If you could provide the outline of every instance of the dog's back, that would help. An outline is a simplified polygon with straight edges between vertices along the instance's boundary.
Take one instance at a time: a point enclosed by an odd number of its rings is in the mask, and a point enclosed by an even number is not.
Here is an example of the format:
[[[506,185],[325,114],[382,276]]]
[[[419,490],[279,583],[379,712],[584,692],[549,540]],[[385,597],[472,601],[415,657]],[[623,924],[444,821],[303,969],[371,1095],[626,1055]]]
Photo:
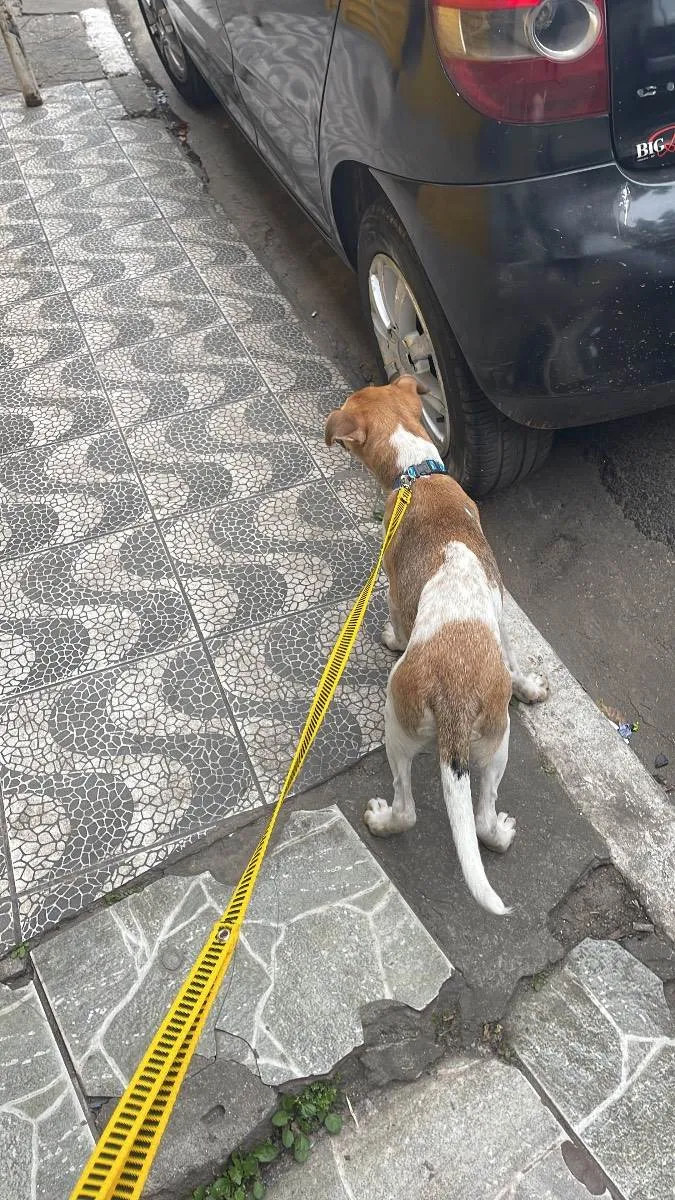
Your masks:
[[[497,914],[506,909],[487,881],[476,840],[469,781],[470,757],[481,767],[490,762],[507,734],[511,678],[503,657],[500,640],[501,584],[494,558],[483,535],[475,506],[452,479],[436,479],[417,483],[407,517],[386,561],[393,601],[402,619],[408,644],[391,677],[391,696],[398,720],[407,732],[429,735],[436,731],[444,793],[459,860],[469,889],[480,904]]]

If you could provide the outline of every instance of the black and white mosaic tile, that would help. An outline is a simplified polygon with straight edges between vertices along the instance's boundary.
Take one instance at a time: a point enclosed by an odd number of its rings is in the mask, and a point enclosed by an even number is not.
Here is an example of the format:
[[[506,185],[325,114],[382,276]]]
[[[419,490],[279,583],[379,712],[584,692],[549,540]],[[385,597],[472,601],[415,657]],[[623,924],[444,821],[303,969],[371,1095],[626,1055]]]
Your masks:
[[[186,174],[181,173],[168,178],[156,174],[151,182],[153,201],[165,218],[169,219],[199,213],[204,203],[208,203],[205,185],[194,172]]]
[[[3,122],[11,143],[15,148],[20,142],[47,136],[52,136],[53,132],[70,133],[93,127],[103,128],[102,119],[92,105],[83,84],[73,82],[49,89],[49,103],[39,108],[26,108],[21,95],[3,96],[1,113]]]
[[[202,380],[192,375],[185,377],[164,377],[160,374],[144,375],[129,368],[132,379],[131,387],[123,384],[124,373],[123,360],[118,359],[111,364],[115,374],[119,374],[120,384],[107,381],[106,390],[113,409],[120,425],[127,428],[144,419],[149,420],[192,412],[207,406],[209,402],[200,400]],[[259,395],[269,395],[267,390],[253,363],[245,360],[229,361],[220,381],[219,391],[221,403],[228,403]],[[212,381],[207,381],[207,386],[212,387]]]
[[[226,300],[218,298],[238,336],[258,366],[291,422],[300,434],[317,464],[360,526],[367,529],[374,510],[382,508],[380,489],[365,470],[343,451],[326,447],[324,436],[325,421],[329,413],[341,404],[352,389],[333,363],[318,354],[284,298],[261,278],[257,278],[241,268]]]
[[[59,218],[74,219],[82,213],[86,219],[90,213],[95,213],[100,227],[115,228],[156,217],[156,209],[141,180],[129,169],[121,165],[116,168],[84,170],[61,181],[47,180],[38,187],[30,189],[40,218]]]
[[[115,879],[115,870],[112,864],[106,863],[98,868],[77,876],[55,881],[47,886],[27,891],[18,896],[19,923],[23,940],[33,939],[48,930],[59,926],[63,921],[73,918],[119,886]]]
[[[194,636],[195,632],[155,525],[146,524],[124,533],[118,533],[41,553],[0,566],[0,698],[55,683],[80,674],[162,651]]]
[[[134,174],[129,164],[123,157],[112,161],[77,167],[64,163],[60,170],[54,170],[41,174],[29,174],[26,178],[27,187],[35,203],[38,213],[49,213],[52,202],[61,197],[66,197],[71,193],[81,194],[87,192],[93,197],[97,195],[102,196],[102,190],[114,189],[126,180],[134,180]]]
[[[27,190],[23,182],[20,171],[17,165],[5,160],[0,169],[0,204],[10,204],[28,196]]]
[[[130,417],[167,415],[193,408],[202,408],[247,395],[261,388],[263,381],[229,325],[222,321],[209,329],[173,338],[162,338],[127,348],[109,351],[99,356],[98,365],[118,417],[123,422]],[[136,411],[132,416],[128,399],[120,409],[118,392],[137,394]]]
[[[176,337],[216,324],[222,319],[217,305],[210,297],[196,272],[189,266],[182,267],[145,278],[127,278],[123,282],[99,287],[86,287],[74,294],[73,303],[92,352],[98,353],[169,335]]]
[[[380,490],[366,471],[344,454],[329,450],[325,445],[323,433],[326,418],[330,411],[340,405],[351,389],[342,375],[329,360],[319,355],[285,299],[231,226],[212,215],[204,219],[189,217],[175,218],[169,223],[216,298],[222,310],[323,473],[366,535],[372,534],[373,513],[382,507]]]
[[[184,413],[169,419],[142,422],[126,430],[126,439],[156,516],[170,516],[216,505],[232,496],[240,498],[290,486],[319,476],[316,466],[272,397],[268,393],[213,408]]]
[[[193,213],[175,217],[169,220],[173,232],[191,257],[198,261],[203,254],[201,265],[209,263],[209,251],[218,253],[228,245],[241,248],[234,258],[235,262],[247,261],[256,266],[256,260],[249,247],[242,243],[236,228],[228,219],[224,211],[213,201],[203,201]],[[275,290],[274,285],[270,279],[271,287]]]
[[[323,420],[350,389],[332,364],[318,356],[288,305],[206,189],[173,136],[156,120],[127,121],[107,80],[55,88],[41,110],[28,111],[14,97],[0,99],[0,441],[0,775],[20,930],[9,921],[12,939],[35,935],[190,845],[222,821],[263,801],[243,743],[271,800],[328,649],[356,588],[371,567],[374,500],[361,469],[323,446]],[[380,741],[384,681],[391,659],[379,642],[385,600],[379,596],[303,783],[337,770]],[[217,656],[219,680],[197,638],[193,617]],[[0,935],[8,888],[0,876]],[[232,699],[238,730],[233,724],[222,686]]]
[[[22,173],[30,188],[40,192],[39,180],[53,176],[59,177],[83,170],[121,166],[128,167],[111,133],[106,141],[102,141],[100,131],[96,130],[79,135],[55,137],[25,144],[17,148],[17,159],[20,164]]]
[[[105,429],[113,423],[112,413],[89,356],[85,354],[63,360],[53,360],[50,355],[61,345],[70,341],[76,346],[80,339],[74,329],[65,327],[59,332],[3,338],[0,329],[0,363],[4,353],[7,359],[24,362],[32,356],[38,362],[29,369],[0,369],[0,454],[6,454],[19,449],[42,445]]]
[[[0,184],[19,185],[21,184],[22,177],[20,169],[13,156],[8,156],[0,160]]]
[[[106,120],[126,119],[127,115],[126,111],[113,87],[107,79],[100,79],[87,82],[85,88],[94,105],[104,116]]]
[[[171,222],[172,228],[181,241],[192,262],[228,317],[241,317],[246,313],[245,298],[239,299],[238,290],[245,291],[246,285],[265,277],[273,296],[275,289],[271,280],[259,266],[251,250],[239,240],[232,227],[224,226],[218,221],[189,218]]]
[[[32,203],[26,193],[18,198],[2,200],[3,190],[0,183],[0,249],[3,258],[9,250],[19,250],[32,244],[44,244],[45,236]]]
[[[187,835],[259,805],[260,795],[223,702],[215,676],[200,645],[192,646],[76,680],[60,687],[41,690],[0,704],[0,775],[17,893],[51,887],[57,880],[98,870],[103,864]]]
[[[28,246],[4,251],[0,257],[0,309],[22,302],[46,296],[61,290],[62,286],[57,270],[50,252],[45,242],[37,242]]]
[[[158,196],[154,186],[153,195],[158,207],[173,228],[180,222],[190,220],[200,223],[204,221],[215,221],[220,228],[220,237],[224,228],[232,228],[222,207],[209,196],[204,185],[196,178],[191,184],[181,180],[181,189],[162,189],[162,195]],[[180,241],[180,234],[176,228],[177,233]]]
[[[74,311],[64,292],[57,292],[46,298],[16,303],[0,309],[0,376],[7,370],[22,370],[84,352],[86,348]]]
[[[371,553],[357,532],[349,527],[335,498],[322,481],[217,508],[163,523],[167,544],[202,631],[207,636],[264,621],[283,614],[300,611],[353,594],[356,581],[365,580],[371,565]]]
[[[157,219],[113,229],[103,229],[80,237],[64,238],[54,248],[55,257],[66,286],[70,293],[74,294],[84,287],[95,287],[145,278],[187,263],[185,254],[164,221]]]
[[[315,608],[268,624],[247,628],[212,641],[211,646],[216,666],[255,769],[269,802],[275,799],[286,772],[329,651],[350,608],[349,601],[325,608]],[[300,785],[303,789],[341,770],[381,744],[383,737],[383,716],[386,680],[395,658],[381,645],[380,634],[386,619],[386,595],[382,592],[375,593],[364,626],[342,681],[302,773]]]
[[[33,551],[111,532],[139,522],[149,514],[143,493],[132,471],[131,463],[121,436],[115,431],[96,436],[79,438],[57,445],[10,455],[0,460],[0,560],[19,556]]]
[[[171,162],[186,162],[185,158],[180,152],[175,138],[166,127],[153,118],[138,118],[131,122],[125,122],[122,126],[114,126],[114,135],[118,143],[132,161],[149,157],[162,158]]]
[[[103,213],[95,209],[84,211],[80,209],[70,212],[63,211],[53,215],[47,214],[40,215],[42,228],[53,251],[57,251],[61,241],[81,238],[88,233],[94,233],[122,226],[128,221],[129,214],[121,209],[117,214],[119,219],[115,220],[115,212]]]
[[[166,187],[167,182],[172,183],[177,182],[180,190],[183,180],[190,184],[196,179],[194,167],[187,161],[169,155],[163,156],[159,147],[149,153],[138,154],[130,153],[127,146],[127,151],[136,172],[154,194],[155,182],[157,180],[162,188]]]

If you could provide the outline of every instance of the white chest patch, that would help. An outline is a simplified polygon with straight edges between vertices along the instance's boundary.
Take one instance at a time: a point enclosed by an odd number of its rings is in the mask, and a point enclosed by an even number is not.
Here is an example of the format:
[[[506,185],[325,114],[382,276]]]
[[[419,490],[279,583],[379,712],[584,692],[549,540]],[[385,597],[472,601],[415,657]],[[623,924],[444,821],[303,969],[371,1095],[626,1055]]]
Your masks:
[[[412,465],[419,463],[427,459],[433,459],[440,462],[442,461],[436,448],[431,441],[408,431],[400,424],[390,438],[390,443],[396,454],[397,468],[400,472]]]
[[[499,621],[501,614],[501,597],[497,589],[490,585],[483,568],[476,555],[462,542],[453,541],[446,545],[443,565],[427,582],[422,590],[415,622],[409,644],[427,641],[435,635],[441,627],[450,622],[472,620],[479,620],[488,625],[499,641]]]

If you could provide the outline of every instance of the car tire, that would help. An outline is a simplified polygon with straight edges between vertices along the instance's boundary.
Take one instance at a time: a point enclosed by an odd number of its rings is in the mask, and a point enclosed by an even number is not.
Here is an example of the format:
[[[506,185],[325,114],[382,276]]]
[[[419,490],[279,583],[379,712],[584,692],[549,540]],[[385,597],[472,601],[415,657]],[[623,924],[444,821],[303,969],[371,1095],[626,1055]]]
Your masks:
[[[216,99],[211,89],[192,59],[181,39],[163,0],[139,0],[139,7],[155,49],[168,75],[183,98],[193,107],[200,109],[207,108],[214,104]]]
[[[358,271],[362,305],[372,332],[385,381],[387,373],[371,310],[371,266],[384,256],[398,269],[410,291],[433,348],[433,374],[441,379],[443,396],[436,403],[443,404],[447,413],[447,448],[441,443],[439,447],[451,472],[471,495],[480,497],[520,480],[543,464],[552,446],[553,432],[521,426],[499,413],[478,386],[471,373],[404,227],[387,200],[378,199],[368,208],[361,221],[358,242]]]

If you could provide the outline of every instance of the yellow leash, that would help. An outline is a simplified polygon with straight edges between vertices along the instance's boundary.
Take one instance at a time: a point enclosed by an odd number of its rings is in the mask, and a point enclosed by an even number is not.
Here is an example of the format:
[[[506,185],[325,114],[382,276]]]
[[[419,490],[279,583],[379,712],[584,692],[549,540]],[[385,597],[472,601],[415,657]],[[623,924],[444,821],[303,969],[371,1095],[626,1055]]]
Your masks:
[[[411,498],[409,486],[401,486],[375,566],[353,605],[330,654],[315,693],[300,739],[267,827],[219,920],[215,923],[188,976],[171,1005],[94,1150],[72,1194],[70,1200],[139,1200],[141,1193],[201,1033],[233,955],[255,884],[281,809],[299,773],[326,714],[355,643],[382,566],[384,555],[399,527]]]

